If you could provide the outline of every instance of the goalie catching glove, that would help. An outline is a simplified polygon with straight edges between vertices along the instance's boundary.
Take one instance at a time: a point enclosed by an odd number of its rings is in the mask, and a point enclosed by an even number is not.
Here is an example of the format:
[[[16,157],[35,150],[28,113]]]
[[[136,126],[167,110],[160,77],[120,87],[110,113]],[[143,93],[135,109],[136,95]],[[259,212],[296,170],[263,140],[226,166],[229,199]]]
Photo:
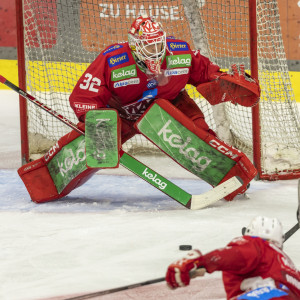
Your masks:
[[[234,64],[228,72],[216,75],[216,79],[210,82],[198,85],[197,90],[211,105],[215,105],[224,102],[230,101],[234,104],[239,104],[246,107],[250,107],[254,106],[258,103],[260,94],[260,89],[258,81],[246,73],[245,72],[244,65],[238,65]]]
[[[200,268],[202,269],[202,277],[204,274],[206,269],[201,268],[200,259],[202,255],[200,251],[195,249],[196,250],[189,251],[185,257],[171,264],[168,268],[166,275],[166,279],[167,285],[171,288],[183,287],[189,285],[190,279],[195,271]],[[197,271],[197,276],[201,275]]]

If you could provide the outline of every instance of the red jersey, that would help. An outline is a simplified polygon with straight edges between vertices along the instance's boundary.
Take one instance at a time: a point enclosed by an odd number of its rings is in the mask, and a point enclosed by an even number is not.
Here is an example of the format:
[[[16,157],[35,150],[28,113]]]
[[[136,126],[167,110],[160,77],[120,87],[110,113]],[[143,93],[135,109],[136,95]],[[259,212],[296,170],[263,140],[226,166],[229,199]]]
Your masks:
[[[77,83],[70,97],[70,103],[78,118],[82,118],[88,110],[106,107],[111,107],[117,109],[121,116],[129,120],[135,120],[141,115],[154,99],[162,98],[168,100],[173,100],[187,84],[197,85],[212,80],[214,74],[219,73],[219,68],[216,64],[211,63],[209,59],[201,55],[199,51],[192,51],[188,43],[174,38],[167,38],[167,50],[161,66],[161,75],[155,76],[144,68],[140,63],[137,64],[127,42],[123,43],[114,44],[108,47],[94,60],[81,77]]]
[[[289,299],[300,299],[300,273],[296,268],[290,258],[280,249],[274,245],[274,244],[257,237],[244,236],[233,240],[224,248],[218,249],[208,253],[199,259],[201,265],[205,267],[208,273],[216,271],[223,271],[223,281],[228,300],[243,293],[240,289],[240,285],[244,279],[259,276],[263,278],[272,278],[275,282],[277,288],[282,288],[282,284],[289,289]]]

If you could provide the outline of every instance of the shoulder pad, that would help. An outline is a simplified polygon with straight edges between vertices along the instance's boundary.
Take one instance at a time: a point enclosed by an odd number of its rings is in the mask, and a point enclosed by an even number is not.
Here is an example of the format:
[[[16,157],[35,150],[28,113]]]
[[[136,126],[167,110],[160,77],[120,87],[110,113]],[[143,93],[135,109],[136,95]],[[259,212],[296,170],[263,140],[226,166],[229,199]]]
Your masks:
[[[108,54],[109,53],[114,52],[120,49],[124,48],[125,44],[124,46],[125,42],[123,45],[119,43],[117,43],[112,45],[111,45],[104,49],[102,53],[104,55]]]

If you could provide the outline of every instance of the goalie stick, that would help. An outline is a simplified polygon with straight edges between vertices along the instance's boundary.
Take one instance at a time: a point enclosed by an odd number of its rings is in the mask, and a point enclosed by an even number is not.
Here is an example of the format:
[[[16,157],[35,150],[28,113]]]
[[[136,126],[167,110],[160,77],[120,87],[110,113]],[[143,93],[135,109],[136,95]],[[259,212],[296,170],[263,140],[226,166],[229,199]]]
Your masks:
[[[208,206],[214,203],[228,195],[242,186],[243,182],[239,177],[233,177],[219,185],[204,193],[199,195],[193,195],[188,193],[159,174],[131,156],[121,150],[120,164],[144,180],[181,204],[187,208],[194,210],[200,209]],[[47,112],[74,130],[84,136],[85,132],[81,130],[78,126],[54,110],[39,101],[34,97],[15,85],[0,74],[0,82],[4,84],[22,96]]]

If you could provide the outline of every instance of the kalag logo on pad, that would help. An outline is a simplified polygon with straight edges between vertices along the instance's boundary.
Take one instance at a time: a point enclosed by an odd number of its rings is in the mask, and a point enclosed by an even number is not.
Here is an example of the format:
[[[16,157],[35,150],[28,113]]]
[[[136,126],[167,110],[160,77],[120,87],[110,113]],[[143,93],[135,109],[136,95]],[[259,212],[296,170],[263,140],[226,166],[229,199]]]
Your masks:
[[[109,66],[112,67],[122,64],[129,61],[129,58],[127,53],[123,53],[118,55],[113,56],[108,59]]]
[[[186,159],[191,161],[193,164],[193,169],[197,171],[203,172],[208,166],[212,161],[211,159],[203,155],[195,148],[191,147],[192,137],[188,135],[185,139],[177,134],[173,133],[172,128],[170,128],[172,121],[168,120],[160,130],[157,134],[162,137],[165,142],[168,143],[171,148],[177,148],[179,154],[183,155]]]
[[[103,52],[103,56],[104,55],[108,53],[112,52],[120,48],[123,48],[123,46],[119,45],[113,45],[115,46],[110,46],[108,49]]]
[[[168,48],[172,51],[181,51],[188,50],[188,46],[186,42],[167,42],[168,46]]]
[[[77,148],[68,147],[70,148],[65,147],[66,149],[65,153],[68,154],[68,153],[70,154],[65,156],[67,157],[62,157],[62,161],[57,160],[57,164],[59,169],[59,172],[63,178],[66,174],[68,177],[67,173],[73,169],[74,165],[76,166],[80,164],[80,162],[84,162],[86,160],[85,145],[85,141],[84,139],[78,144]]]

